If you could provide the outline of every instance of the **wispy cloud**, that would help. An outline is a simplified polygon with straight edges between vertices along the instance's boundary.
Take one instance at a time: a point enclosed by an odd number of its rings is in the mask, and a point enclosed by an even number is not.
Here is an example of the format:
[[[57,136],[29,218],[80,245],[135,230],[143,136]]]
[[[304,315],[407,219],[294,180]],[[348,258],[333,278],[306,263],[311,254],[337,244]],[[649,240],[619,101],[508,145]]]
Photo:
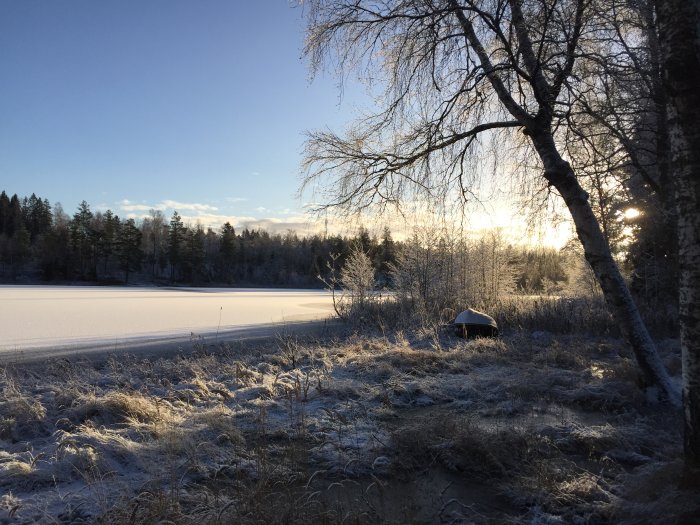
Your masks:
[[[227,197],[225,200],[230,203],[234,203],[245,202],[249,200],[247,198],[237,197]]]
[[[206,212],[211,212],[219,210],[217,207],[206,204],[196,203],[185,203],[177,201],[171,200],[165,200],[160,203],[164,208],[167,208],[181,210],[186,210]]]
[[[149,205],[136,203],[125,199],[119,202],[119,208],[124,211],[129,212],[144,211],[148,211],[155,208],[151,205]]]
[[[201,213],[194,215],[189,215],[185,214],[181,215],[183,222],[190,225],[194,225],[198,224],[205,228],[217,229],[223,226],[227,221],[236,228],[240,228],[246,221],[257,220],[253,217],[249,216],[243,216],[207,213]]]
[[[195,211],[204,213],[218,211],[217,207],[208,204],[196,203],[189,203],[166,199],[154,204],[137,203],[125,199],[119,202],[119,206],[122,211],[129,212],[145,212],[153,209],[162,211],[168,209],[188,211]]]
[[[258,220],[254,217],[248,216],[238,216],[218,214],[199,213],[193,214],[179,214],[183,223],[189,226],[193,226],[198,224],[205,228],[211,228],[216,229],[221,227],[224,223],[229,222],[234,226],[239,227],[248,221],[253,221]],[[131,218],[139,220],[150,218],[151,214],[140,211],[131,212],[126,215],[127,218]],[[154,208],[150,207],[149,210]]]
[[[283,219],[275,217],[266,217],[262,218],[250,216],[196,212],[191,214],[184,213],[180,214],[182,221],[187,225],[191,227],[198,225],[204,228],[211,228],[218,231],[226,221],[233,225],[237,232],[245,228],[252,230],[263,229],[271,233],[283,233],[292,230],[301,235],[319,233],[324,231],[324,224],[304,215],[283,217]],[[145,206],[144,208],[131,210],[126,213],[126,217],[141,220],[149,218],[150,214],[145,212],[155,208],[152,206]],[[340,232],[340,223],[337,228],[332,226],[329,230]],[[139,206],[127,204],[137,208]]]

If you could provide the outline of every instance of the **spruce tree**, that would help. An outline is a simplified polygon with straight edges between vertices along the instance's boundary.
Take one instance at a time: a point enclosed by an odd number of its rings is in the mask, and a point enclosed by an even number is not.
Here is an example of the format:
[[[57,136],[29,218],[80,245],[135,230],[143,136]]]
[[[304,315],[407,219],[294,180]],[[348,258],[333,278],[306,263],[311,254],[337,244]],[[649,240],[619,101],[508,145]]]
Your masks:
[[[125,283],[129,282],[129,276],[131,272],[140,270],[144,254],[141,246],[142,236],[142,232],[136,225],[134,219],[130,218],[123,222],[118,228],[116,246],[120,269],[124,271]]]
[[[168,259],[171,266],[171,271],[170,280],[174,281],[178,271],[182,267],[184,246],[183,247],[186,229],[177,211],[175,210],[171,219],[168,234]]]

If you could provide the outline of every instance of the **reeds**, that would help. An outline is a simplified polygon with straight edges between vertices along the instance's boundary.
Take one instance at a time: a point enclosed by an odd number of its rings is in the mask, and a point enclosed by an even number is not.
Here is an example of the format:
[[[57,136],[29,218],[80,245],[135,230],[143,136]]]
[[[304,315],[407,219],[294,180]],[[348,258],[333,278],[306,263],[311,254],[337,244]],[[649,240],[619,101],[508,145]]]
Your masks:
[[[562,334],[536,324],[518,327],[546,316],[520,312],[528,302],[502,306],[499,320],[515,324],[499,339],[464,340],[416,327],[390,328],[388,313],[404,307],[396,302],[381,313],[385,328],[376,335],[338,333],[325,340],[281,336],[271,341],[201,349],[191,355],[152,361],[126,355],[114,356],[105,363],[54,361],[40,371],[29,366],[3,370],[0,409],[2,424],[0,463],[0,518],[20,523],[99,522],[108,524],[171,523],[415,523],[448,521],[482,523],[606,523],[644,522],[646,510],[659,522],[663,505],[673,503],[664,519],[677,519],[697,508],[673,485],[681,442],[674,414],[648,403],[638,389],[630,355],[618,339],[599,333],[582,336],[562,322]],[[678,343],[668,340],[661,345],[664,360],[678,359]],[[655,474],[666,484],[655,496],[650,489]],[[575,307],[552,304],[552,310]]]

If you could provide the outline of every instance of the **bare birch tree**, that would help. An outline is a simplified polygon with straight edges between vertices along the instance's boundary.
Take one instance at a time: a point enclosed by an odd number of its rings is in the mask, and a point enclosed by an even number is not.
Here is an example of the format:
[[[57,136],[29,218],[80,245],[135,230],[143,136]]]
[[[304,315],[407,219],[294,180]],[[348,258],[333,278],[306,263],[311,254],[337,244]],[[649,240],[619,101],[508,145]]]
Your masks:
[[[588,52],[596,48],[600,20],[593,15],[589,0],[309,0],[305,5],[308,10],[307,54],[316,68],[331,59],[343,72],[352,67],[386,86],[383,110],[363,119],[343,137],[329,131],[310,134],[306,154],[308,173],[305,186],[329,181],[328,205],[360,209],[376,204],[396,204],[417,192],[436,201],[453,191],[467,198],[475,185],[474,159],[478,159],[479,145],[495,132],[532,151],[540,166],[542,183],[560,195],[570,212],[587,259],[596,274],[608,304],[635,353],[648,386],[655,385],[667,400],[679,405],[679,397],[663,365],[613,257],[588,199],[571,165],[562,157],[562,140],[567,114],[575,100],[573,90],[584,73]]]
[[[668,0],[658,2],[659,22],[663,39],[665,75],[669,98],[669,121],[673,176],[678,217],[679,273],[679,305],[683,374],[683,398],[685,429],[684,449],[688,474],[695,483],[700,484],[700,125],[700,26],[700,0]]]
[[[375,287],[375,271],[370,258],[359,244],[353,248],[344,265],[341,271],[340,279],[343,286],[349,292],[351,300],[351,309],[356,309],[363,310],[367,305],[371,298],[372,293]]]
[[[485,304],[493,304],[499,299],[516,291],[517,268],[513,249],[504,240],[500,229],[488,231],[480,239],[470,240],[449,231],[440,231],[432,229],[415,230],[411,238],[404,242],[391,271],[397,295],[422,311],[452,309]]]

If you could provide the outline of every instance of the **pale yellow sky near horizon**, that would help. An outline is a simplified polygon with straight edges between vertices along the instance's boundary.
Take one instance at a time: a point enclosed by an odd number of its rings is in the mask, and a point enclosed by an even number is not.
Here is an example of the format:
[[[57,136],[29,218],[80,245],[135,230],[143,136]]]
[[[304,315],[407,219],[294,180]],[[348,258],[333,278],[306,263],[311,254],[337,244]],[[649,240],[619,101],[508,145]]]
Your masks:
[[[229,222],[239,231],[244,228],[255,229],[263,229],[271,233],[284,233],[291,230],[300,235],[307,235],[326,232],[333,235],[353,236],[361,226],[367,229],[371,235],[381,236],[384,227],[388,226],[395,240],[405,240],[418,230],[433,230],[438,234],[452,230],[461,235],[477,238],[483,233],[499,228],[507,241],[514,244],[527,244],[551,247],[558,249],[564,247],[571,238],[573,232],[571,222],[566,220],[553,221],[542,218],[539,226],[535,226],[532,220],[518,213],[514,206],[502,202],[497,205],[484,205],[483,209],[465,212],[464,217],[453,215],[451,220],[435,213],[431,215],[424,210],[419,212],[410,211],[403,217],[396,213],[370,217],[365,215],[340,216],[329,213],[326,220],[325,214],[289,215],[286,219],[258,219],[251,217],[228,215],[200,211],[196,214],[188,214],[186,210],[179,213],[184,223],[193,226],[199,224],[203,227],[219,230],[225,222]],[[140,211],[127,214],[129,218],[144,219],[150,215]],[[165,215],[168,222],[171,216]]]

